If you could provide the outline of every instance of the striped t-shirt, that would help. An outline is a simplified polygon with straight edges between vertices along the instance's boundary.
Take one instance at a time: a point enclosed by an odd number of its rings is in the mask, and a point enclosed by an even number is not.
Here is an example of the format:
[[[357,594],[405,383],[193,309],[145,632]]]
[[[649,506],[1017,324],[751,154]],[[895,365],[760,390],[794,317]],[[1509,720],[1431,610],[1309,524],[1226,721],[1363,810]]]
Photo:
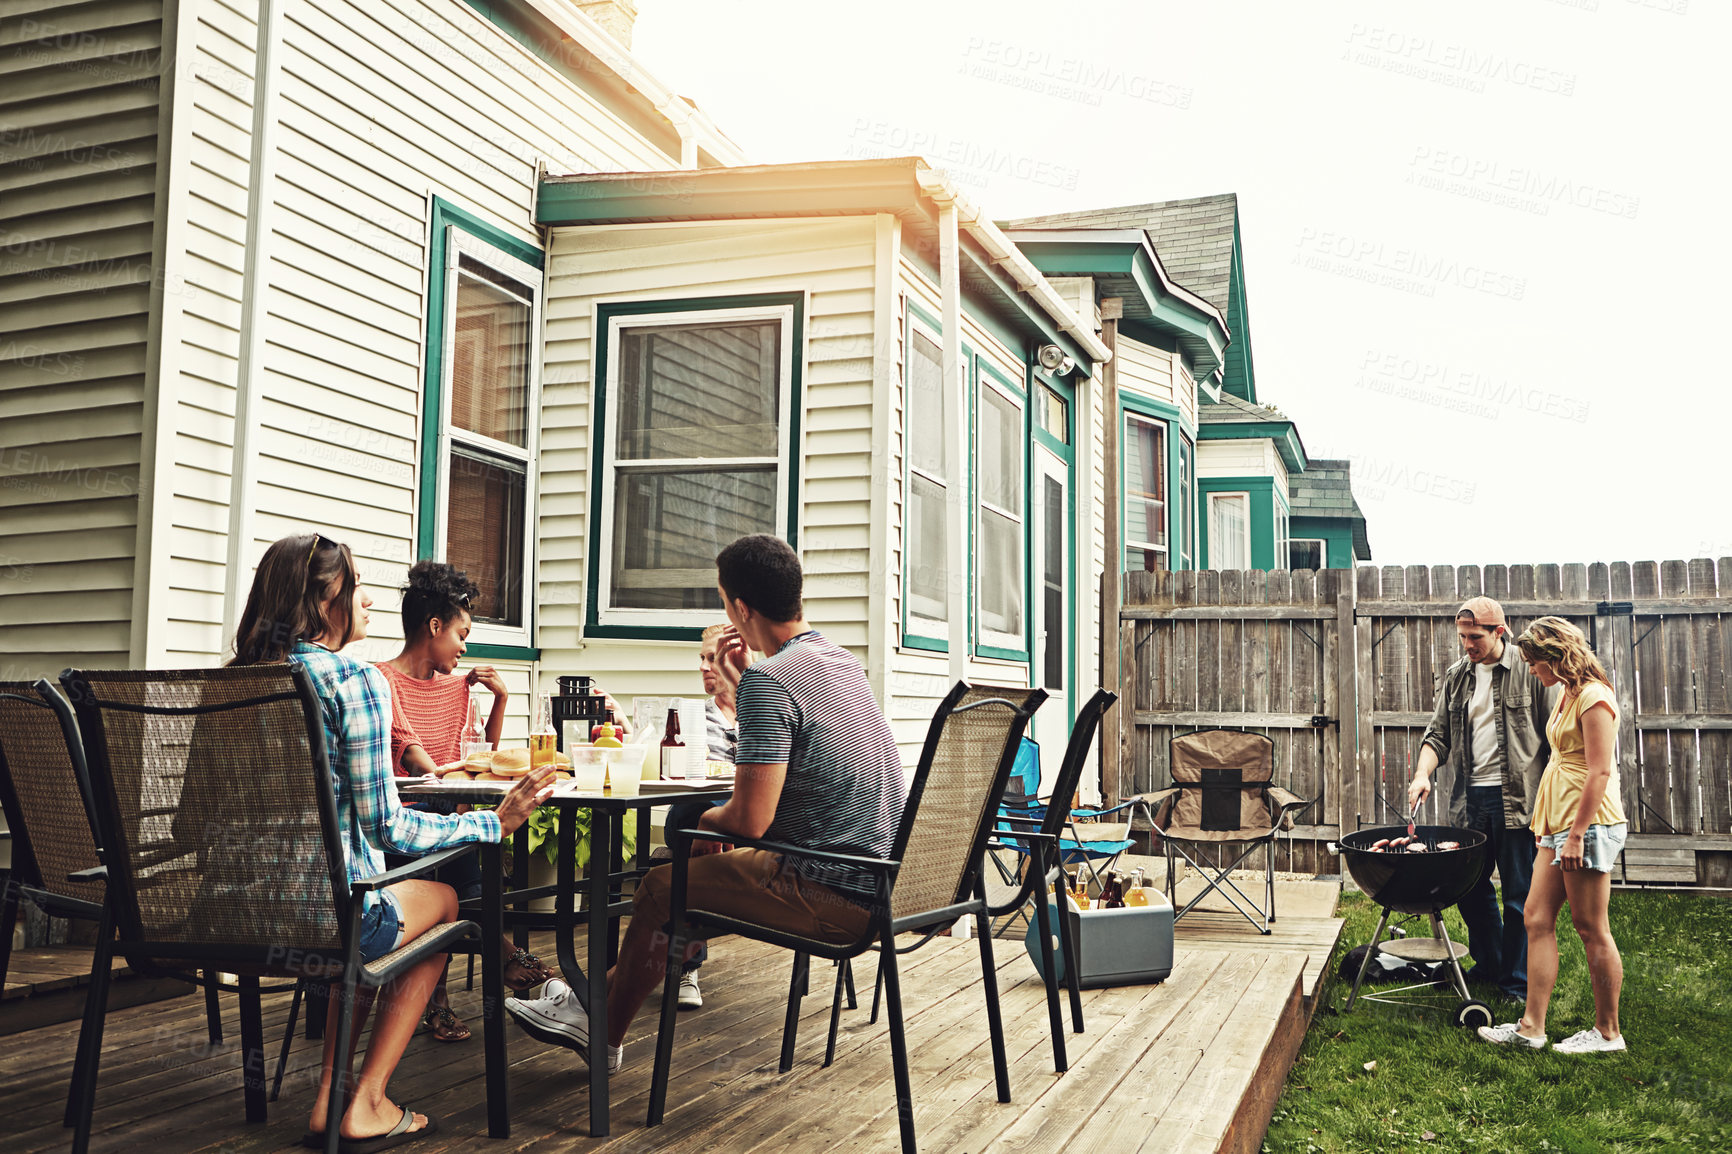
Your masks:
[[[787,775],[767,838],[802,847],[887,858],[891,851],[906,792],[899,749],[857,658],[812,630],[790,639],[778,653],[746,669],[737,690],[738,762],[745,765],[787,763]],[[861,868],[790,857],[787,864],[803,876],[854,897],[870,899],[874,891],[873,874]]]

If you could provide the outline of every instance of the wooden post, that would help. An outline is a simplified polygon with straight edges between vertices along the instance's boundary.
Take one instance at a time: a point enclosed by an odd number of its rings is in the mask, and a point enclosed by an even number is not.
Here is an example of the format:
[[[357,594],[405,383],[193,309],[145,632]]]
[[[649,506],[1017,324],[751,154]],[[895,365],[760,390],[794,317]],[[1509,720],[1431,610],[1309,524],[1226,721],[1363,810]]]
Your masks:
[[[1326,755],[1324,779],[1330,794],[1325,800],[1325,817],[1316,820],[1337,826],[1338,835],[1349,832],[1351,808],[1348,788],[1357,774],[1360,762],[1359,747],[1370,735],[1360,731],[1359,640],[1356,618],[1357,590],[1352,571],[1344,571],[1337,595],[1335,627],[1331,646],[1324,651],[1334,659],[1336,731],[1332,758]]]
[[[1103,491],[1101,507],[1103,546],[1099,625],[1100,631],[1101,686],[1120,696],[1120,704],[1109,716],[1099,736],[1102,799],[1109,805],[1130,792],[1130,780],[1136,775],[1124,772],[1121,751],[1131,728],[1134,693],[1126,693],[1125,664],[1131,660],[1131,676],[1138,676],[1133,657],[1126,656],[1120,643],[1120,608],[1123,603],[1122,558],[1119,474],[1118,364],[1116,335],[1123,312],[1122,298],[1112,297],[1101,300],[1102,342],[1114,355],[1101,368],[1102,467]],[[1087,554],[1086,546],[1079,541],[1076,553]],[[1073,694],[1081,694],[1081,686],[1072,688]]]

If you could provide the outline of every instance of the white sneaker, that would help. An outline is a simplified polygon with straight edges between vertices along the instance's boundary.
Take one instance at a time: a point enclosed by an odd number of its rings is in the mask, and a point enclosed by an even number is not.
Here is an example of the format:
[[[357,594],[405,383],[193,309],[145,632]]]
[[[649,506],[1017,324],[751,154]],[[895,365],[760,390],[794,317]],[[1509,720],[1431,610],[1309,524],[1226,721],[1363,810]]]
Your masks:
[[[556,976],[543,985],[543,996],[535,999],[506,999],[505,1010],[527,1034],[545,1043],[572,1049],[588,1064],[589,1058],[589,1016],[568,983]],[[608,1046],[608,1073],[617,1073],[623,1067],[623,1047]]]
[[[1538,1037],[1530,1037],[1519,1032],[1520,1021],[1493,1026],[1479,1026],[1476,1032],[1481,1039],[1495,1044],[1506,1045],[1514,1044],[1536,1049],[1544,1048],[1547,1044],[1547,1039],[1543,1034]]]
[[[700,990],[696,970],[683,972],[679,978],[677,1005],[679,1009],[686,1010],[701,1008],[703,1004],[703,998]]]
[[[1575,1034],[1555,1045],[1554,1049],[1558,1052],[1570,1054],[1623,1051],[1627,1049],[1627,1043],[1622,1035],[1615,1039],[1608,1040],[1594,1027]]]

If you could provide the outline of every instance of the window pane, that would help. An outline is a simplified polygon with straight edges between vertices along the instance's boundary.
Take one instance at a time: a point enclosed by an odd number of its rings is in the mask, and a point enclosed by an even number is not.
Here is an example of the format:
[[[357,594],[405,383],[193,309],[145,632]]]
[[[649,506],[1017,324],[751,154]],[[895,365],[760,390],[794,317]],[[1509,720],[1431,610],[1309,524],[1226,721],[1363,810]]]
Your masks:
[[[715,558],[722,548],[744,534],[775,533],[776,467],[722,471],[624,472],[617,474],[615,497],[611,608],[722,609],[716,585]]]
[[[1130,418],[1127,422],[1125,525],[1127,543],[1143,546],[1165,547],[1166,541],[1164,426]]]
[[[451,379],[452,383],[451,422],[455,427],[527,449],[531,312],[528,295],[533,291],[462,254],[457,278]]]
[[[983,629],[1017,635],[1023,633],[1023,562],[1022,525],[988,510],[981,514],[979,565],[980,583],[980,624]]]
[[[1020,516],[1022,508],[1021,451],[1022,438],[1020,412],[1014,403],[991,388],[983,387],[978,415],[979,426],[977,450],[981,501]]]
[[[1289,553],[1289,569],[1324,569],[1324,542],[1319,540],[1295,539],[1290,542]]]
[[[1044,476],[1041,509],[1043,521],[1042,591],[1044,596],[1042,610],[1045,639],[1042,663],[1045,688],[1059,690],[1065,689],[1066,615],[1067,609],[1065,557],[1065,506],[1063,485],[1054,477]]]
[[[1158,550],[1129,547],[1126,551],[1125,567],[1127,571],[1141,571],[1152,572],[1167,569],[1165,553]]]
[[[1188,568],[1195,549],[1193,456],[1194,448],[1188,439],[1181,437],[1180,450],[1180,492],[1178,497],[1182,524],[1180,546],[1185,562]]]
[[[908,433],[910,465],[934,476],[947,479],[949,475],[945,467],[947,438],[945,432],[946,407],[943,402],[942,355],[938,345],[918,331],[913,331],[910,343],[907,387],[906,426]]]
[[[947,621],[945,488],[917,475],[910,480],[906,562],[910,616],[917,616],[940,622]]]
[[[782,323],[774,320],[748,322],[624,329],[621,334],[617,445],[618,460],[705,459],[736,457],[773,457],[779,454],[778,421]]]
[[[1214,496],[1210,501],[1211,518],[1210,531],[1210,564],[1213,569],[1243,569],[1249,566],[1246,541],[1247,520],[1246,497],[1242,494]]]
[[[521,466],[453,451],[449,460],[446,560],[465,573],[480,587],[479,599],[471,608],[473,619],[515,626],[524,625],[522,608],[524,543],[525,473]]]
[[[1041,426],[1047,433],[1063,443],[1069,444],[1068,427],[1068,407],[1065,399],[1050,387],[1042,384],[1040,388],[1038,405],[1037,409]]]

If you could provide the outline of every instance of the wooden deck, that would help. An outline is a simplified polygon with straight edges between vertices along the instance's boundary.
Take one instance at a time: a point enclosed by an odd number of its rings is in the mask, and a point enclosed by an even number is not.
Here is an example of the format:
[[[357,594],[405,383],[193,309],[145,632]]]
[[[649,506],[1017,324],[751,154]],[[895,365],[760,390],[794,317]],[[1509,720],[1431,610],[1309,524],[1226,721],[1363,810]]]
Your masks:
[[[1334,888],[1312,883],[1309,894],[1285,885],[1277,934],[1263,938],[1242,921],[1199,911],[1180,924],[1173,975],[1163,984],[1084,992],[1086,1034],[1069,1036],[1071,1071],[1054,1075],[1043,992],[1018,938],[996,941],[1014,1102],[996,1102],[976,942],[940,938],[902,960],[916,1115],[921,1148],[928,1151],[1255,1151],[1306,1027],[1340,922],[1332,916]],[[587,1104],[576,1057],[511,1032],[513,1135],[497,1145],[487,1142],[479,1040],[450,1046],[417,1036],[392,1083],[393,1097],[439,1117],[441,1132],[407,1150],[596,1151],[898,1151],[887,1028],[866,1022],[872,962],[862,965],[862,1007],[845,1015],[834,1066],[821,1069],[831,969],[815,965],[793,1073],[776,1073],[789,955],[753,945],[723,942],[703,971],[705,1008],[681,1015],[666,1125],[651,1131],[643,1126],[654,1044],[640,1021],[614,1089],[614,1135],[599,1141],[587,1136]],[[213,1052],[206,1047],[202,999],[195,996],[119,1010],[109,1016],[92,1149],[263,1152],[297,1150],[319,1058],[315,1044],[297,1036],[281,1098],[263,1126],[243,1122],[238,1022],[233,996],[225,997],[227,1043]],[[11,1153],[65,1149],[71,1135],[59,1125],[78,1025],[44,1026],[13,1038],[0,1061],[0,1144]],[[288,996],[265,999],[266,1039],[273,1065],[286,1017]],[[464,992],[458,978],[455,1005],[479,1029],[479,992]]]

